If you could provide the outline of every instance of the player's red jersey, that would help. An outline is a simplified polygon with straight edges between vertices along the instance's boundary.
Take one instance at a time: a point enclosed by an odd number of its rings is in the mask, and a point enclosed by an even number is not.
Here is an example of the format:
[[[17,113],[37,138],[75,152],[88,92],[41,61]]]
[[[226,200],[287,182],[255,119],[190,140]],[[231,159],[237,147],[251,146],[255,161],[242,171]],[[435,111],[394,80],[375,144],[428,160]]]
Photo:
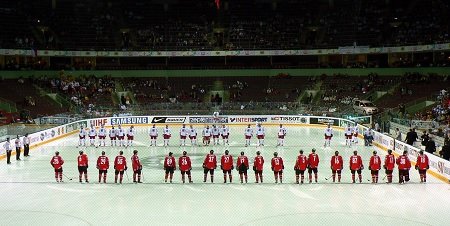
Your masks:
[[[55,168],[53,169],[58,169],[62,168],[62,166],[64,163],[64,161],[61,156],[53,156],[50,162],[50,164]]]
[[[294,168],[298,170],[306,170],[306,169],[308,165],[308,161],[306,156],[302,154],[298,156],[296,161],[295,166]]]
[[[271,166],[273,170],[273,171],[277,172],[283,170],[284,168],[283,159],[280,157],[275,157],[273,158],[272,158],[271,162]]]
[[[254,160],[254,166],[255,170],[262,171],[263,169],[264,162],[264,158],[261,156],[256,156]]]
[[[249,166],[248,158],[245,156],[238,156],[236,166],[238,169],[242,166],[240,165],[243,165],[248,168]]]
[[[142,165],[138,156],[139,155],[134,155],[131,157],[132,167],[134,171],[137,170],[142,169]]]
[[[386,155],[384,163],[384,168],[387,170],[393,170],[395,167],[395,159],[394,155],[391,154],[389,155],[390,154]]]
[[[363,167],[363,163],[361,157],[362,156],[356,155],[352,155],[350,158],[350,169],[353,170],[359,170]]]
[[[343,160],[342,156],[334,156],[336,155],[332,156],[330,163],[331,163],[331,169],[334,170],[342,170],[343,168]]]
[[[204,160],[203,166],[208,169],[215,169],[217,167],[217,163],[216,156],[213,154],[207,154]]]
[[[174,157],[172,156],[166,156],[164,162],[164,167],[165,169],[170,168],[174,168],[175,170],[176,166],[176,162]]]
[[[319,156],[317,154],[313,153],[311,153],[310,155],[309,153],[308,160],[308,166],[311,168],[317,168],[319,163]]]
[[[398,166],[399,170],[404,170],[409,169],[411,168],[411,164],[409,158],[406,156],[402,155],[397,158],[396,162]]]
[[[77,158],[78,166],[88,166],[88,158],[86,154],[81,154],[83,155],[79,155]]]
[[[107,156],[99,156],[97,160],[97,168],[100,170],[107,170],[109,167],[109,160]]]
[[[179,159],[179,167],[181,171],[187,171],[191,169],[191,162],[190,157],[186,156],[181,156]]]
[[[371,156],[369,163],[370,169],[373,170],[379,170],[381,167],[381,160],[379,156],[378,155],[376,156]]]
[[[114,163],[115,169],[119,171],[123,171],[127,167],[126,158],[124,156],[118,155],[120,156],[116,156]]]
[[[416,168],[417,166],[419,170],[424,170],[429,168],[429,161],[428,156],[424,154],[424,155],[421,156],[420,154],[417,158]]]
[[[222,170],[232,170],[233,166],[233,157],[230,155],[223,155],[221,158],[221,164]]]

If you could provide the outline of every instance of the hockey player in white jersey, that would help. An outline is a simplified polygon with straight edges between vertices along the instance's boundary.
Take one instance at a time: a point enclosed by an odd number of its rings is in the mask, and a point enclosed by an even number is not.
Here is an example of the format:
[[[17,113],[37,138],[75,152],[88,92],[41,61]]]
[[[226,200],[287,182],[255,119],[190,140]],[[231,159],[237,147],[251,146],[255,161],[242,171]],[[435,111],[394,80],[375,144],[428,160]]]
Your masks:
[[[122,127],[121,129],[121,125],[118,125],[117,134],[119,145],[120,146],[125,146],[124,139],[125,135],[125,131]]]
[[[257,146],[264,146],[265,132],[265,128],[260,124],[262,123],[258,123],[257,126],[256,130],[257,142]]]
[[[280,124],[278,132],[278,142],[277,146],[284,146],[284,140],[287,132],[286,128],[284,128],[282,124]]]
[[[150,141],[150,146],[156,146],[156,143],[158,135],[158,130],[155,125],[156,124],[153,124],[149,131]]]
[[[111,142],[111,146],[117,146],[117,130],[113,125],[112,127],[109,131],[109,137]]]
[[[213,125],[212,129],[212,133],[214,145],[219,145],[219,143],[220,129],[215,125]]]
[[[202,132],[203,140],[203,145],[208,146],[209,146],[211,137],[212,135],[212,131],[209,127],[209,125],[207,125],[206,128],[204,128]]]
[[[325,140],[324,147],[329,146],[330,146],[331,140],[331,139],[333,136],[333,129],[332,129],[330,124],[328,124],[328,125],[324,132]]]
[[[169,141],[171,137],[171,131],[168,126],[167,124],[164,129],[163,127],[163,133],[164,145],[165,147],[169,145]]]
[[[188,127],[187,129],[184,123],[180,129],[179,133],[180,137],[180,146],[185,146],[186,144],[186,139],[189,133]]]
[[[97,132],[94,126],[92,124],[91,127],[89,130],[88,134],[90,142],[90,146],[95,146],[95,139],[97,135]]]
[[[224,124],[220,130],[220,133],[223,141],[223,145],[229,145],[229,141],[228,139],[230,131],[228,127]]]
[[[253,130],[250,126],[250,124],[248,124],[247,129],[246,127],[244,132],[245,140],[245,147],[248,147],[250,144],[250,139],[252,138],[253,134]]]
[[[353,135],[352,132],[352,128],[349,124],[345,127],[344,131],[345,135],[345,145],[351,147],[352,139]]]
[[[103,124],[102,124],[99,130],[98,134],[99,138],[99,142],[98,146],[105,146],[105,140],[107,132]]]
[[[83,126],[81,126],[79,133],[79,145],[77,146],[86,146],[86,132]]]
[[[127,146],[131,146],[129,147],[133,146],[133,142],[135,134],[135,129],[133,125],[127,130]]]
[[[197,144],[197,132],[195,128],[194,129],[192,125],[190,125],[189,132],[189,137],[191,142],[191,146],[196,146]]]
[[[358,143],[358,138],[359,130],[358,125],[356,122],[355,125],[352,129],[352,136],[353,134],[352,142],[356,144]]]

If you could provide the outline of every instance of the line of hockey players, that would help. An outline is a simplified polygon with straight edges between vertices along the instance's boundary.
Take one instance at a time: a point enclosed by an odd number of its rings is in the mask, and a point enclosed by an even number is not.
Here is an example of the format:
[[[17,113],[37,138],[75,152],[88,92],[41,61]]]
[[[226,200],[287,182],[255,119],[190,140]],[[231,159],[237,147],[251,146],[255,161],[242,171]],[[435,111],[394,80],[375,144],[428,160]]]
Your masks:
[[[397,158],[392,154],[392,150],[388,150],[388,154],[384,158],[383,164],[380,157],[375,150],[369,161],[369,170],[371,171],[372,183],[378,183],[379,172],[383,166],[386,174],[387,183],[392,183],[393,171],[396,165],[398,166],[399,176],[399,183],[401,184],[409,181],[409,172],[411,164],[406,151]],[[248,158],[243,151],[236,159],[235,165],[233,158],[227,149],[220,159],[220,167],[223,172],[224,183],[227,183],[227,177],[232,184],[232,171],[235,167],[239,174],[241,184],[249,182],[247,172],[250,167]],[[318,183],[318,176],[319,156],[314,148],[307,157],[301,149],[294,165],[295,176],[297,184],[303,184],[305,171],[307,171],[309,176],[309,183],[312,183],[314,173],[314,181]],[[164,181],[172,183],[174,171],[177,169],[177,164],[181,174],[183,183],[185,183],[185,175],[187,175],[189,183],[193,183],[191,173],[192,168],[191,159],[184,150],[182,154],[178,159],[178,165],[172,152],[168,153],[164,160],[164,167],[165,174]],[[344,162],[342,157],[337,150],[330,160],[330,166],[332,174],[327,180],[331,178],[333,182],[336,182],[341,183],[341,175],[344,168]],[[356,150],[349,160],[349,169],[351,173],[352,183],[356,183],[356,174],[358,174],[359,183],[362,183],[362,171],[364,167],[362,159]],[[217,157],[212,149],[206,156],[203,162],[204,176],[203,182],[206,182],[208,174],[210,174],[210,181],[214,183],[214,172],[218,165]],[[274,174],[275,183],[282,183],[283,179],[283,171],[285,167],[283,159],[275,151],[271,160],[271,168]],[[123,151],[120,151],[118,156],[114,159],[115,183],[122,183],[124,173],[127,169],[127,163],[126,159],[123,155]],[[415,167],[419,172],[421,182],[426,182],[426,172],[429,168],[429,161],[427,156],[420,150]],[[99,171],[98,182],[102,181],[106,184],[106,175],[109,168],[109,160],[104,151],[101,156],[98,157],[96,167]],[[263,175],[264,159],[259,150],[253,160],[253,170],[255,174],[255,183],[263,182]],[[138,156],[138,151],[134,150],[131,159],[133,171],[133,182],[137,183],[141,183],[142,165]],[[81,151],[77,158],[80,184],[84,175],[85,182],[88,182],[87,170],[88,168],[88,156]],[[55,171],[55,178],[57,182],[62,182],[63,173],[62,168],[64,161],[57,151],[50,162]]]
[[[129,146],[133,146],[133,142],[136,132],[134,125],[127,129],[123,129],[120,124],[116,129],[114,126],[108,131],[103,124],[97,132],[96,128],[93,125],[88,129],[81,127],[79,133],[79,141],[78,146],[87,146],[86,141],[89,138],[89,146],[106,146],[106,138],[108,135],[112,146],[121,146],[125,147]],[[213,141],[213,145],[219,145],[221,137],[223,145],[229,145],[229,140],[230,130],[228,126],[224,125],[221,126],[215,125],[210,126],[208,124],[201,132],[203,146],[209,146]],[[266,133],[264,128],[259,122],[254,130],[250,124],[245,129],[244,134],[245,142],[245,146],[250,146],[251,142],[251,138],[255,135],[257,139],[257,146],[264,146],[264,141]],[[197,141],[198,134],[196,129],[191,124],[188,129],[184,123],[179,130],[180,146],[186,146],[186,140],[189,138],[191,145],[195,146],[199,145]],[[149,130],[150,146],[157,146],[157,141],[159,134],[158,127],[157,129],[154,123]],[[172,136],[172,132],[168,125],[166,125],[162,130],[163,146],[169,146],[169,142]],[[279,129],[277,134],[278,140],[277,146],[284,146],[284,140],[287,130],[280,124]],[[96,144],[96,139],[98,136],[98,144]]]

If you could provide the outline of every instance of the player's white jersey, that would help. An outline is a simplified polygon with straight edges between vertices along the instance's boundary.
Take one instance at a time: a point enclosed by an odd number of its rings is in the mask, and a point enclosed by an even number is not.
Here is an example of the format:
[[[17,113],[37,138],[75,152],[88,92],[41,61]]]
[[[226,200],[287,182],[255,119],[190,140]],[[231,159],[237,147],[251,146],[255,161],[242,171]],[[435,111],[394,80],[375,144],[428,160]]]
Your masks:
[[[355,135],[357,135],[359,133],[359,129],[358,126],[354,126],[352,129],[352,133]]]
[[[251,128],[246,128],[244,132],[245,136],[252,136],[253,134],[253,129]]]
[[[91,128],[89,131],[89,136],[92,137],[96,136],[97,134],[97,132],[95,128]]]
[[[170,137],[171,133],[171,130],[168,128],[164,128],[163,131],[164,136],[165,135],[169,135]]]
[[[346,127],[345,130],[345,135],[349,136],[352,135],[352,128],[350,127]]]
[[[152,127],[151,129],[150,127],[149,134],[149,135],[153,137],[157,137],[158,135],[158,129],[156,127]]]
[[[326,136],[332,136],[333,134],[333,129],[331,128],[326,128],[324,132]]]
[[[211,136],[212,132],[210,128],[204,128],[202,132],[202,135],[205,136]]]
[[[117,130],[117,134],[119,137],[123,137],[125,134],[125,133],[124,129],[121,128]]]
[[[188,135],[189,131],[188,128],[183,127],[181,128],[180,129],[180,136],[184,136],[183,137]]]
[[[229,131],[230,132],[228,127],[222,127],[220,130],[221,135],[225,136],[229,135]]]
[[[86,131],[83,129],[81,129],[79,133],[80,138],[81,137],[85,137],[86,135]]]
[[[113,137],[112,138],[116,137],[117,133],[116,129],[110,129],[109,132],[109,137]]]
[[[213,127],[212,129],[212,133],[214,136],[218,136],[220,133],[220,129],[216,127]]]
[[[196,136],[197,136],[197,132],[195,128],[191,128],[190,130],[189,128],[189,136],[193,137]]]
[[[256,131],[256,135],[265,135],[265,128],[261,126],[260,126],[258,127],[257,127]]]
[[[287,132],[286,128],[282,127],[280,129],[279,127],[278,135],[281,136],[285,136]]]
[[[135,134],[135,129],[130,127],[127,132],[127,136],[134,136]]]
[[[106,136],[106,132],[107,133],[105,128],[103,127],[102,126],[99,130],[99,134],[98,132],[99,136],[105,137],[103,136]]]

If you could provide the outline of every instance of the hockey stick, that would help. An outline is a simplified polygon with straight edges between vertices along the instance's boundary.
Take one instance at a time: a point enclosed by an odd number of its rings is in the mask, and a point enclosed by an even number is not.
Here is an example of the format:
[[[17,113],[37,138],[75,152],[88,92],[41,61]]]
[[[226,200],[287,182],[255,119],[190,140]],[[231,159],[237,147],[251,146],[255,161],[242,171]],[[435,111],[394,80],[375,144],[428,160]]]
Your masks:
[[[332,178],[332,175],[327,178],[324,179],[327,180],[328,180]]]
[[[128,184],[130,182],[127,171],[126,169],[125,172],[127,179]]]
[[[70,178],[63,173],[61,174],[66,177],[66,179],[72,180],[72,178]]]
[[[382,178],[383,182],[386,178],[387,176],[387,174]]]

